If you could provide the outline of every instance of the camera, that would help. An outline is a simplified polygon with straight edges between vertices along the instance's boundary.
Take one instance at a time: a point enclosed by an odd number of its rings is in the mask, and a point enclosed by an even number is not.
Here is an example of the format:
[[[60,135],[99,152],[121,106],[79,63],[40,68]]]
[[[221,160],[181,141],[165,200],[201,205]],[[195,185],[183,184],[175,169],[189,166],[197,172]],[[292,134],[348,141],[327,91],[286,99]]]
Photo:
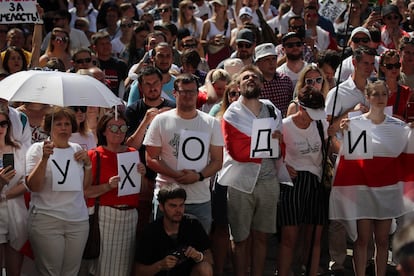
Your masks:
[[[180,247],[182,248],[179,248],[171,253],[171,255],[175,256],[178,260],[179,263],[183,262],[188,259],[187,258],[185,255],[186,248],[184,247]]]

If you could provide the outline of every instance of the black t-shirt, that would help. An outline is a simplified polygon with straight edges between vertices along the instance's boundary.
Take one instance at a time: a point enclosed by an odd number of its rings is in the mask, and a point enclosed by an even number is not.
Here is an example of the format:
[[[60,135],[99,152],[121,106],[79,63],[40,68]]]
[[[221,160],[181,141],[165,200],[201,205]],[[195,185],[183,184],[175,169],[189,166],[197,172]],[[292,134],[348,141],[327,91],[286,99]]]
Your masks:
[[[126,117],[128,121],[129,126],[127,134],[127,137],[131,136],[136,130],[143,120],[148,109],[153,108],[144,103],[143,99],[139,99],[138,101],[127,107],[126,113]],[[164,107],[168,107],[175,108],[176,106],[174,102],[165,98],[160,105],[156,106],[157,109],[160,109]],[[140,156],[140,160],[146,165],[145,150],[145,145],[143,145],[138,149]],[[146,172],[146,177],[154,180],[156,176],[156,172],[155,172],[146,166]]]
[[[110,82],[109,83],[109,87],[113,93],[117,96],[119,96],[119,91],[118,91],[120,82],[127,78],[128,69],[126,63],[123,61],[119,59],[112,57],[110,59],[105,61],[100,59],[99,60],[99,67],[105,74],[105,79]]]
[[[183,250],[189,246],[191,246],[197,250],[203,252],[208,249],[210,245],[209,238],[199,221],[196,219],[184,216],[180,223],[179,232],[177,237],[171,237],[167,235],[163,227],[163,218],[161,217],[154,222],[146,226],[140,240],[137,245],[136,250],[136,262],[146,265],[150,265],[161,260],[168,255],[172,255],[174,252]],[[185,259],[169,271],[161,271],[155,275],[183,276],[191,274],[191,270],[195,263],[193,259]]]

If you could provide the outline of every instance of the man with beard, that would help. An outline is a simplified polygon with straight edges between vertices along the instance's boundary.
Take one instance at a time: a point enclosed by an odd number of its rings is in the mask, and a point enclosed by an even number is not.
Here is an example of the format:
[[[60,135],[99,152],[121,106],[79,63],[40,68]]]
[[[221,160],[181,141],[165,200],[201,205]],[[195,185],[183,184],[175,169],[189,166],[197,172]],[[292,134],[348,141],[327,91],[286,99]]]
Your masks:
[[[277,72],[287,75],[292,81],[294,86],[296,86],[296,83],[299,77],[299,75],[302,70],[307,64],[303,59],[303,50],[304,44],[302,38],[298,34],[294,32],[286,33],[282,38],[282,43],[284,50],[286,54],[286,62],[277,68]]]
[[[245,260],[251,260],[251,275],[263,275],[264,265],[266,255],[268,234],[276,232],[276,212],[279,193],[279,183],[275,166],[276,158],[251,158],[251,141],[254,134],[252,130],[253,123],[256,119],[267,118],[271,117],[276,129],[267,139],[278,139],[282,143],[282,136],[280,130],[282,119],[280,111],[267,100],[258,100],[263,86],[263,75],[256,66],[248,65],[241,70],[239,77],[239,88],[241,95],[239,100],[231,104],[223,115],[222,126],[225,142],[225,161],[217,182],[228,187],[228,218],[234,242],[235,275],[247,275],[249,262]]]
[[[255,35],[253,31],[247,28],[244,28],[239,31],[238,31],[236,39],[236,50],[235,52],[231,54],[230,59],[233,58],[238,58],[242,61],[244,65],[248,65],[253,64],[253,56],[254,50],[256,47],[256,39]],[[221,62],[217,67],[219,69],[224,69],[224,63],[227,59]]]
[[[284,118],[285,117],[289,104],[293,97],[294,86],[290,78],[284,74],[280,74],[276,72],[277,64],[277,58],[274,45],[271,43],[266,43],[258,46],[255,50],[255,62],[258,67],[263,75],[264,78],[263,85],[260,96],[260,98],[270,100],[281,112]]]
[[[209,247],[209,239],[198,220],[184,215],[186,195],[186,191],[175,183],[161,188],[158,194],[159,209],[163,212],[163,216],[147,226],[141,238],[136,247],[136,275],[168,275],[172,276],[195,275],[213,275],[212,264],[212,256]]]
[[[148,167],[157,172],[156,183],[157,187],[161,187],[177,183],[187,191],[186,212],[198,218],[208,234],[212,223],[211,208],[211,197],[209,187],[209,178],[214,175],[221,168],[223,159],[223,140],[219,123],[216,119],[196,109],[198,90],[196,77],[186,73],[177,76],[174,82],[174,94],[176,98],[176,108],[157,115],[151,123],[148,129],[143,142],[146,147],[146,158]],[[153,210],[158,214],[156,205]],[[154,192],[155,196],[158,190]]]
[[[152,66],[147,66],[140,71],[138,76],[139,88],[144,97],[128,107],[126,111],[126,115],[129,125],[126,142],[127,146],[135,147],[139,152],[141,161],[146,165],[145,156],[145,147],[142,143],[146,132],[151,122],[158,114],[175,107],[175,103],[167,99],[161,98],[162,77],[162,73],[156,68]],[[137,233],[140,234],[143,228],[150,220],[152,209],[152,201],[155,181],[156,173],[147,167],[145,176],[142,177],[142,182],[139,200],[139,206],[138,208],[140,219],[138,223]]]
[[[154,65],[162,74],[162,97],[170,100],[175,103],[175,98],[173,94],[175,77],[169,73],[173,60],[173,48],[166,42],[161,42],[153,49],[151,59]],[[142,97],[142,93],[139,89],[139,86],[132,84],[128,100],[128,106],[134,103],[140,98]]]

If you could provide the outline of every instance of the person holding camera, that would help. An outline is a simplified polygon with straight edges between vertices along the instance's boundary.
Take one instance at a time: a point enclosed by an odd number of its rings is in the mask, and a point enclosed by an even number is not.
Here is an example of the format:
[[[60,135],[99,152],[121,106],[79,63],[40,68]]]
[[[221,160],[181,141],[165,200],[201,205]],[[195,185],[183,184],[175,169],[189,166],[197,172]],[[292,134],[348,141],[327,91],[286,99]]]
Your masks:
[[[211,252],[209,248],[209,239],[201,224],[197,219],[184,215],[184,203],[186,199],[186,191],[176,183],[162,186],[158,194],[159,209],[163,212],[163,216],[158,219],[147,226],[143,233],[139,242],[136,247],[136,275],[167,275],[171,276],[176,275],[213,275],[213,271],[212,267],[213,261]]]

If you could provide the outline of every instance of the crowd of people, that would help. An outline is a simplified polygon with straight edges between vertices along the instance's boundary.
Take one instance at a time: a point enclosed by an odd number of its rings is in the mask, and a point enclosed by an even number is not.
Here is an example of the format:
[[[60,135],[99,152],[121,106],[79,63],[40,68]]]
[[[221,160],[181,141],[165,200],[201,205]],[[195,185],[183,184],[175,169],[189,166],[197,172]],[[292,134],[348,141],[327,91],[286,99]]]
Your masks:
[[[325,3],[314,0],[273,1],[269,0],[140,0],[136,1],[39,0],[36,7],[41,22],[0,25],[0,80],[25,70],[52,70],[91,76],[104,84],[125,103],[111,109],[94,106],[59,107],[30,102],[10,102],[0,97],[0,152],[3,156],[0,171],[0,261],[8,275],[250,275],[263,275],[269,235],[277,233],[278,241],[275,268],[276,275],[343,275],[348,243],[353,242],[354,275],[362,276],[373,263],[375,275],[386,276],[390,249],[401,275],[410,275],[413,237],[404,226],[411,223],[414,206],[406,203],[414,200],[408,193],[414,177],[408,165],[414,155],[412,132],[414,117],[414,5],[411,1],[393,0],[380,6],[365,0],[336,1],[339,12],[335,18],[320,15]],[[141,186],[140,193],[120,195],[121,173],[117,170],[121,153],[136,153],[140,161],[131,168],[137,171]],[[94,259],[82,259],[88,236],[88,219],[99,205],[100,254]],[[350,157],[362,136],[371,156]],[[327,184],[325,171],[328,161],[333,164],[333,179]],[[353,146],[351,136],[361,128],[366,129],[357,140]],[[390,244],[390,237],[397,230],[394,249]],[[57,178],[66,183],[63,190]]]

